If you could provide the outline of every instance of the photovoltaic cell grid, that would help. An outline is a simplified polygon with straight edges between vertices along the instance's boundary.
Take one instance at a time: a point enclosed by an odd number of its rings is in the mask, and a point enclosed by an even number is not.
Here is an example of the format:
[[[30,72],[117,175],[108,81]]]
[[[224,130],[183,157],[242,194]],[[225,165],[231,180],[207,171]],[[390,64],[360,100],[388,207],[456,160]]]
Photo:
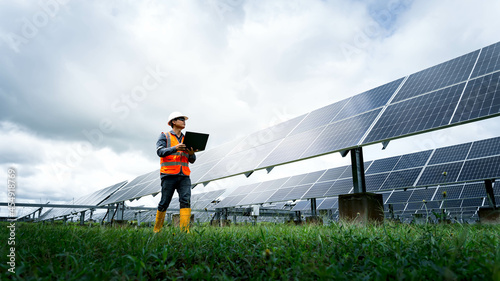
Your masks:
[[[464,87],[466,83],[461,84],[440,90],[434,93],[424,95],[397,103],[389,105],[368,135],[364,142],[366,144],[394,138],[401,136],[408,135],[441,127],[447,125],[451,119]]]
[[[451,85],[467,80],[478,57],[479,51],[475,51],[468,54],[464,55],[413,74],[411,74],[393,101],[393,103],[417,96],[426,93]]]
[[[436,193],[434,200],[443,200],[438,193],[436,186],[440,184],[449,184],[458,181],[458,175],[466,169],[461,167],[466,163],[471,167],[470,172],[463,174],[467,176],[467,182],[485,178],[500,178],[499,166],[496,161],[500,161],[500,149],[496,149],[500,144],[500,138],[495,138],[399,156],[376,160],[367,164],[366,184],[367,191],[374,192],[390,191],[406,187],[431,186],[427,188],[410,189],[407,194],[410,198],[408,202],[416,204],[407,205],[415,210],[423,206],[417,203],[422,200],[431,201]],[[254,187],[250,193],[248,188],[237,189],[228,199],[239,193],[247,194],[228,204],[224,204],[223,207],[237,206],[292,200],[331,197],[352,192],[352,174],[345,172],[351,170],[350,165],[293,176],[281,179],[274,189],[269,188],[276,180],[264,182]],[[447,185],[441,188],[449,191],[448,199],[458,199],[469,198],[469,193],[464,193],[466,197],[460,197],[465,184],[458,185]],[[484,189],[483,183],[471,185],[470,190]],[[491,153],[499,154],[495,156],[485,157],[484,149],[489,149]],[[476,151],[475,155],[483,157],[478,159],[470,159],[472,155],[468,151]],[[426,202],[428,208],[438,203]],[[399,210],[404,210],[404,206],[395,206]],[[403,196],[403,193],[396,193],[396,196]],[[397,198],[393,197],[389,203]],[[439,164],[429,165],[434,162]],[[396,202],[401,205],[404,202]],[[483,194],[483,190],[478,193]],[[368,173],[371,169],[372,173]]]

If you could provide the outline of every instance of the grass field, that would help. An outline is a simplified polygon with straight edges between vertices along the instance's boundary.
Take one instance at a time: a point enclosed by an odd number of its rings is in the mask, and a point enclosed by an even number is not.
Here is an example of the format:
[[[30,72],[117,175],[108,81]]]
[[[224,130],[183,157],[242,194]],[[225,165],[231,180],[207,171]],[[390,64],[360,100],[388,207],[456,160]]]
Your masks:
[[[166,227],[156,236],[150,228],[115,228],[111,227],[17,223],[15,237],[16,266],[14,275],[7,270],[11,267],[6,263],[9,252],[7,223],[2,223],[1,242],[1,280],[13,279],[24,280],[226,280],[442,280],[500,280],[500,225],[412,225],[387,223],[380,226],[359,226],[343,224],[335,224],[328,226],[299,226],[281,225],[235,226],[220,228],[205,226],[193,226],[190,234],[180,233],[178,228]]]

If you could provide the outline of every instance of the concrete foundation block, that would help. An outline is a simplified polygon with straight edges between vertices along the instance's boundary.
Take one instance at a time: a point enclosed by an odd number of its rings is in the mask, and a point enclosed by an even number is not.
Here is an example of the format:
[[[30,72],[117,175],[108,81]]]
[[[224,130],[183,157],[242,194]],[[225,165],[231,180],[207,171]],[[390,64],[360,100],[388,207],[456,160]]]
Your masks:
[[[356,193],[354,194],[349,194],[339,195],[339,218],[345,221],[359,223],[379,223],[383,222],[384,218],[383,205],[383,199],[382,194],[366,193]]]
[[[481,207],[478,212],[479,220],[480,218],[480,223],[489,224],[496,224],[500,223],[500,209],[494,209],[490,207]]]

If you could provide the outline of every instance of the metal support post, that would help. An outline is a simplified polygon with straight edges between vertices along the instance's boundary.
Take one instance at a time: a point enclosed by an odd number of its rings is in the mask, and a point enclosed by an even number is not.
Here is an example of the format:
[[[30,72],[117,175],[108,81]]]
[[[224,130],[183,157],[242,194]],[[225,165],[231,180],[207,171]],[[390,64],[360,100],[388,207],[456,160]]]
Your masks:
[[[350,150],[351,156],[351,162],[353,182],[354,189],[354,193],[364,193],[366,192],[366,188],[364,168],[364,163],[363,158],[362,147],[358,147]]]
[[[494,180],[485,180],[485,187],[487,195],[488,201],[490,205],[494,210],[497,209],[495,199],[493,188],[493,184]]]
[[[87,211],[82,211],[80,214],[80,225],[84,225],[85,217],[85,212]]]
[[[311,207],[311,214],[314,218],[315,216],[316,218],[317,214],[316,208],[317,210],[316,198],[312,198],[310,199]]]

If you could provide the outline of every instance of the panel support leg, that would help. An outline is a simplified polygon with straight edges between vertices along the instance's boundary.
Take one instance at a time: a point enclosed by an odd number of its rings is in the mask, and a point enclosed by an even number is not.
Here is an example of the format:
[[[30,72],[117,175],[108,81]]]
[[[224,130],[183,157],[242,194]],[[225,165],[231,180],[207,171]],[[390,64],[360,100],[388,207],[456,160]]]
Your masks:
[[[366,188],[364,168],[364,163],[363,158],[362,147],[358,147],[350,150],[351,158],[351,163],[352,173],[353,179],[354,193],[364,193],[366,192]]]
[[[493,209],[497,209],[496,205],[494,192],[493,189],[493,181],[495,180],[485,180],[485,187],[489,204]]]

